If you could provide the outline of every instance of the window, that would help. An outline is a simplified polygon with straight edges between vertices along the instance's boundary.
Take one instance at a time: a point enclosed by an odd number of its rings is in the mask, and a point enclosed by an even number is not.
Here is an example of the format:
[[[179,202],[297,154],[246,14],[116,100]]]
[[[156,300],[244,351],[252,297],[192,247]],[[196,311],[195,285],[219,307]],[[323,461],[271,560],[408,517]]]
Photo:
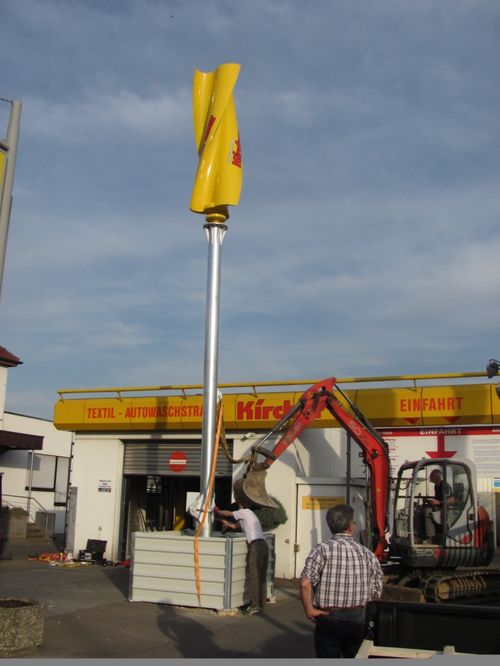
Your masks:
[[[151,494],[156,495],[161,494],[161,476],[156,476],[148,475],[146,485],[146,492],[149,496]]]
[[[56,464],[55,482],[54,489],[55,496],[54,497],[54,505],[66,505],[67,497],[68,484],[70,464],[70,458],[61,457],[57,457]]]
[[[58,456],[37,454],[32,452],[28,458],[28,464],[25,490],[29,490],[30,484],[30,475],[32,466],[31,490],[39,491],[54,492],[54,505],[66,506],[68,482],[70,465],[70,458]]]

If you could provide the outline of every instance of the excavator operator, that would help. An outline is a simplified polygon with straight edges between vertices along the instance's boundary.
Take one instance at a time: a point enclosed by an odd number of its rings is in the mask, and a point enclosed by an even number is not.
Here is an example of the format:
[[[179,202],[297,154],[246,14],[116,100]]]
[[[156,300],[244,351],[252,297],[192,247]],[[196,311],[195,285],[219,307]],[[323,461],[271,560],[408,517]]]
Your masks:
[[[440,519],[441,509],[444,503],[448,504],[453,504],[455,499],[452,493],[452,489],[448,483],[444,483],[442,471],[439,469],[433,469],[429,476],[429,481],[434,484],[434,498],[428,498],[427,502],[420,506],[415,516],[417,524],[417,533],[421,540],[433,542],[435,541],[440,524]]]
[[[435,486],[434,490],[435,496],[433,500],[431,500],[432,504],[439,507],[443,505],[443,491],[445,491],[445,497],[447,503],[453,503],[453,497],[451,488],[448,483],[444,484],[442,472],[438,469],[434,469],[430,474],[429,479]]]

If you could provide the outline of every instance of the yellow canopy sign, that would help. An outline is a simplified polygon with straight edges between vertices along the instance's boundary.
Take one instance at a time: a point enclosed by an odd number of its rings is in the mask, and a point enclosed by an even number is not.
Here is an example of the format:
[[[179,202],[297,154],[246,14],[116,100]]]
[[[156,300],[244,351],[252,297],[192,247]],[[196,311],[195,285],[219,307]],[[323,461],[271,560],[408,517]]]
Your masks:
[[[359,390],[346,392],[373,425],[378,427],[486,424],[500,424],[500,401],[496,394],[494,385],[462,385],[454,386]],[[203,414],[203,395],[198,395],[149,397],[60,399],[55,405],[54,425],[61,430],[124,430],[201,430]],[[234,430],[256,430],[271,429],[298,401],[303,396],[301,392],[240,393],[224,395],[224,417],[226,428]],[[339,427],[337,423],[326,409],[312,427]]]

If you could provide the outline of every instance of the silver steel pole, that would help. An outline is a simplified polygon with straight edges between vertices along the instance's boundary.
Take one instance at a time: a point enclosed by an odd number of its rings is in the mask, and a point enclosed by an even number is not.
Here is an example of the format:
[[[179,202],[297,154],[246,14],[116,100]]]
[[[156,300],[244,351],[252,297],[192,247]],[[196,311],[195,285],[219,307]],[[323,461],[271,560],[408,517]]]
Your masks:
[[[6,154],[6,159],[3,188],[2,190],[0,181],[0,292],[1,293],[8,233],[10,216],[14,175],[20,124],[20,118],[22,105],[20,101],[2,100],[11,103],[10,117],[6,141],[1,141],[2,147]]]
[[[208,491],[214,448],[216,425],[218,370],[219,314],[220,294],[221,247],[227,226],[219,221],[213,222],[207,216],[207,223],[204,227],[208,238],[207,298],[206,305],[204,376],[204,395],[203,412],[200,491],[203,498],[202,507],[204,506]],[[213,522],[212,515],[208,513],[202,529],[201,535],[206,537],[211,535]]]
[[[34,456],[34,452],[32,449],[30,452],[30,460],[29,481],[27,501],[27,521],[29,524],[30,520],[31,505],[32,497],[32,488],[33,472]]]

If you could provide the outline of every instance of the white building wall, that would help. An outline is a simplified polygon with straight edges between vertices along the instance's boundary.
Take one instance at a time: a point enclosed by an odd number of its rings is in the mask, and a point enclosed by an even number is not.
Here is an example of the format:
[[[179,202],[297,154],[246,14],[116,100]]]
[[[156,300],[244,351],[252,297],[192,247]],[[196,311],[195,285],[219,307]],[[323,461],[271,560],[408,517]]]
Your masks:
[[[56,429],[51,421],[28,416],[5,412],[4,415],[4,430],[23,433],[40,436],[44,436],[43,448],[39,453],[61,456],[69,456],[71,452],[72,433],[58,430]]]
[[[35,451],[36,455],[49,455],[60,456],[69,458],[71,454],[72,433],[56,430],[51,421],[27,416],[4,412],[3,425],[4,430],[44,437],[43,444],[43,449]],[[12,500],[12,504],[26,506],[29,464],[29,450],[10,450],[0,455],[0,472],[3,472],[3,493],[5,501],[10,502],[10,496],[17,496],[17,501]],[[54,491],[32,491],[31,497],[35,500],[33,508],[37,511],[37,507],[55,515],[55,534],[64,534],[66,506],[54,506]]]
[[[104,555],[106,559],[117,560],[119,555],[119,535],[123,469],[124,444],[114,436],[86,435],[78,434],[73,451],[73,468],[70,485],[77,488],[74,542],[75,553],[86,548],[88,538],[107,541],[106,551]]]

